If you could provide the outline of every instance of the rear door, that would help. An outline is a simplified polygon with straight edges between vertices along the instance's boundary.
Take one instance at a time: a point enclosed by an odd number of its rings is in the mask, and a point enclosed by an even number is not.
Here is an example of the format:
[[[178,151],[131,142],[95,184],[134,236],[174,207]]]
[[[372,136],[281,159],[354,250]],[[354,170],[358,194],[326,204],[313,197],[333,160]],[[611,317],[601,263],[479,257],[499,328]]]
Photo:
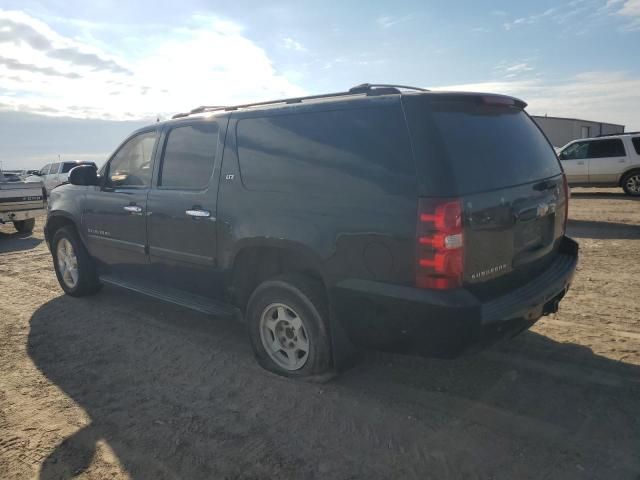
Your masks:
[[[147,196],[150,188],[157,131],[153,129],[136,134],[124,143],[101,170],[104,185],[88,188],[84,202],[83,225],[86,231],[90,253],[98,260],[104,271],[142,279],[148,277],[148,261],[146,251],[146,212]]]
[[[589,183],[594,184],[609,184],[614,185],[617,183],[620,173],[625,170],[630,163],[622,139],[618,138],[607,138],[609,139],[593,140],[589,142],[589,150],[588,154],[589,160]]]
[[[571,144],[562,150],[558,156],[561,162],[569,184],[587,184],[589,181],[589,163],[588,158],[590,141],[579,141]]]
[[[212,119],[187,122],[167,127],[162,138],[162,152],[153,188],[149,194],[147,223],[150,261],[154,280],[161,282],[164,286],[207,297],[219,297],[222,291],[216,263],[216,222],[218,183],[223,142],[227,119],[220,120]]]
[[[517,102],[506,97],[459,95],[433,95],[422,103],[423,113],[417,112],[418,106],[407,110],[407,116],[414,143],[418,173],[424,186],[423,197],[460,199],[463,207],[464,284],[481,295],[493,295],[527,281],[553,259],[564,233],[566,199],[561,168],[554,150],[542,132]]]

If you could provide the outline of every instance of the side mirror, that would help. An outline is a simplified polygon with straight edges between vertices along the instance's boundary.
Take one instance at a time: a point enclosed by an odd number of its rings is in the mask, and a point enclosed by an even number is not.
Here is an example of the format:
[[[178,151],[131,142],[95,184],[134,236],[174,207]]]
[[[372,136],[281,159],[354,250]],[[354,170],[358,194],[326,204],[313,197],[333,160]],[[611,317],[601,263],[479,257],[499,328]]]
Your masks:
[[[96,167],[92,165],[82,165],[73,168],[70,172],[68,179],[69,183],[73,185],[86,186],[95,186],[99,185],[99,180]]]

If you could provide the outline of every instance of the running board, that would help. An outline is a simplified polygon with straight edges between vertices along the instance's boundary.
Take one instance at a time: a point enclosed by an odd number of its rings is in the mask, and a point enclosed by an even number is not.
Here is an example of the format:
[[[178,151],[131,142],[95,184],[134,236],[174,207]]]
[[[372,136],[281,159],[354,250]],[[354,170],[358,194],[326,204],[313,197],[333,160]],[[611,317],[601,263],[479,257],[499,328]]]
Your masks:
[[[237,310],[235,307],[200,296],[191,294],[167,287],[161,287],[161,288],[133,283],[111,275],[101,275],[99,278],[103,283],[122,288],[152,297],[161,300],[188,308],[203,313],[219,317],[230,317],[237,315]]]

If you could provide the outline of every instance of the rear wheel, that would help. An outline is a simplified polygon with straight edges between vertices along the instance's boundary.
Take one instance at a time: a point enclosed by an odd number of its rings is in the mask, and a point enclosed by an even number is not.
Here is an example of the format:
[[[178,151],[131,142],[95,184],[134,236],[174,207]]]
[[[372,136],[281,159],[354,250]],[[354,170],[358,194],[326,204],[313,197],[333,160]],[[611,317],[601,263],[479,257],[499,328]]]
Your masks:
[[[30,219],[18,221],[14,221],[13,224],[16,230],[20,233],[30,233],[33,231],[35,224],[35,217]]]
[[[622,186],[624,190],[627,195],[636,196],[640,196],[640,171],[636,170],[628,173],[623,178],[622,182]]]
[[[286,274],[264,282],[253,292],[247,306],[247,318],[250,338],[257,360],[263,368],[282,376],[321,380],[326,380],[332,376],[331,359],[331,348],[328,328],[329,320],[329,309],[325,294],[320,283],[304,275]]]
[[[61,228],[55,232],[52,242],[52,251],[55,273],[62,288],[68,295],[75,296],[83,296],[93,294],[100,290],[101,286],[98,280],[93,261],[86,250],[73,227],[67,227]]]

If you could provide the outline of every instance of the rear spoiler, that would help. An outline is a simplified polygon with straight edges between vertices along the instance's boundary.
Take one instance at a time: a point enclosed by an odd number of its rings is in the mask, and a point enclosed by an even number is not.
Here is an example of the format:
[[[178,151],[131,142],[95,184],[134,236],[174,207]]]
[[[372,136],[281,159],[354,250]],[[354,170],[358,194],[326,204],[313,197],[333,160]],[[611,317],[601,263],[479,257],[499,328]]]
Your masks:
[[[518,98],[506,95],[489,93],[471,92],[430,91],[428,95],[444,100],[458,101],[462,100],[473,101],[473,100],[481,102],[487,105],[504,106],[513,106],[524,109],[529,105],[522,100]]]

